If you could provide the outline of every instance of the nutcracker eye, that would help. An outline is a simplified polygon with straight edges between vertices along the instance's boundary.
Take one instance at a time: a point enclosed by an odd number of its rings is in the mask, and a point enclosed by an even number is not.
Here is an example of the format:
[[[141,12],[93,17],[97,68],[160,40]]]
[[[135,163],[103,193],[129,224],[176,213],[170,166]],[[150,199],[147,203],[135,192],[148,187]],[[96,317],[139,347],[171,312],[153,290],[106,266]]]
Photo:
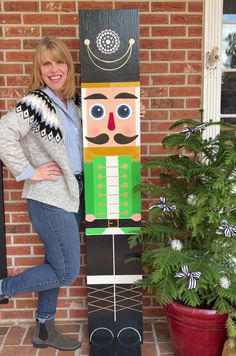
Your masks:
[[[132,112],[132,111],[131,107],[127,104],[121,104],[117,107],[116,112],[117,117],[124,120],[129,118],[131,116]]]
[[[98,120],[102,120],[104,118],[106,111],[105,112],[105,107],[101,104],[95,104],[91,106],[90,110],[90,114],[93,119]]]

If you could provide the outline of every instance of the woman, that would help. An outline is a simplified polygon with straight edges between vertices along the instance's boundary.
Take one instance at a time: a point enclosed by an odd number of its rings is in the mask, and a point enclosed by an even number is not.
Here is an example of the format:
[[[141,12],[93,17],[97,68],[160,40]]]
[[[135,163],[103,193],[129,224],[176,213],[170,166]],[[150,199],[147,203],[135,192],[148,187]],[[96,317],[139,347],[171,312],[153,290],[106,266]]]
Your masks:
[[[1,118],[0,123],[0,157],[18,181],[25,180],[22,197],[27,199],[28,212],[33,226],[43,242],[45,249],[45,264],[27,270],[17,275],[0,280],[0,299],[3,303],[6,299],[21,293],[38,291],[37,324],[33,339],[33,345],[38,348],[43,348],[49,346],[62,350],[75,350],[81,346],[80,342],[61,335],[55,330],[54,321],[59,290],[61,286],[70,285],[74,282],[79,273],[80,261],[80,250],[79,231],[83,210],[80,204],[83,189],[81,131],[81,116],[78,101],[75,96],[75,81],[73,62],[69,51],[63,42],[56,38],[43,38],[37,47],[27,95],[17,104],[15,109]]]

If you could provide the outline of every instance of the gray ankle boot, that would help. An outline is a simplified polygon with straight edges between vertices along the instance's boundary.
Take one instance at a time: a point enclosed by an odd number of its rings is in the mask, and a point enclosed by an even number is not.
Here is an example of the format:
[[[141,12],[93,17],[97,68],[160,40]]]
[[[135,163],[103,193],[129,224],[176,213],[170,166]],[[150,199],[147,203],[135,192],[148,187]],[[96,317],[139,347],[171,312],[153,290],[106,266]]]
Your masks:
[[[47,319],[45,323],[41,323],[37,322],[37,324],[35,332],[33,338],[33,346],[36,348],[45,348],[49,346],[53,347],[57,349],[66,351],[70,351],[78,349],[81,345],[80,341],[74,340],[73,340],[61,334],[55,329],[54,322],[54,318],[48,320]]]

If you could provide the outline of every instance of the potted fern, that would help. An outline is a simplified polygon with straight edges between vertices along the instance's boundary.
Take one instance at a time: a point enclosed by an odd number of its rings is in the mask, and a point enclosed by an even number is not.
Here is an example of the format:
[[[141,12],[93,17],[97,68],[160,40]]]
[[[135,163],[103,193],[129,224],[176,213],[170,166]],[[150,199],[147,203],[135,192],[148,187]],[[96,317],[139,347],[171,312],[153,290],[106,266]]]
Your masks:
[[[160,178],[154,182],[144,182],[138,187],[150,200],[150,209],[139,234],[130,238],[130,246],[142,243],[143,247],[141,263],[145,271],[145,276],[138,284],[155,294],[158,302],[166,307],[168,321],[172,338],[177,356],[197,356],[201,355],[210,356],[217,356],[221,354],[226,337],[226,325],[231,346],[235,345],[236,332],[235,321],[236,281],[236,136],[223,131],[214,138],[207,139],[203,138],[203,131],[210,125],[217,125],[213,123],[204,124],[194,120],[182,120],[175,123],[170,129],[175,129],[175,133],[166,136],[162,142],[167,154],[164,158],[158,158],[144,165]],[[212,318],[216,318],[216,328],[213,333]],[[198,324],[201,330],[195,331]],[[189,337],[189,341],[185,341],[185,337]],[[206,316],[206,325],[204,317],[202,313]]]

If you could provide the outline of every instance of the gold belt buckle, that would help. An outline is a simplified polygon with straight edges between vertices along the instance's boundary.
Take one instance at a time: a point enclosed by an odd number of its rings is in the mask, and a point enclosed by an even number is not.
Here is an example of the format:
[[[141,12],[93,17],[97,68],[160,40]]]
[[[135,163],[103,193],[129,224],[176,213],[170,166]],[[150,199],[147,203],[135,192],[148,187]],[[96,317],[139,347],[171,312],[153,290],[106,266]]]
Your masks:
[[[108,227],[119,227],[119,220],[117,219],[108,219]]]

